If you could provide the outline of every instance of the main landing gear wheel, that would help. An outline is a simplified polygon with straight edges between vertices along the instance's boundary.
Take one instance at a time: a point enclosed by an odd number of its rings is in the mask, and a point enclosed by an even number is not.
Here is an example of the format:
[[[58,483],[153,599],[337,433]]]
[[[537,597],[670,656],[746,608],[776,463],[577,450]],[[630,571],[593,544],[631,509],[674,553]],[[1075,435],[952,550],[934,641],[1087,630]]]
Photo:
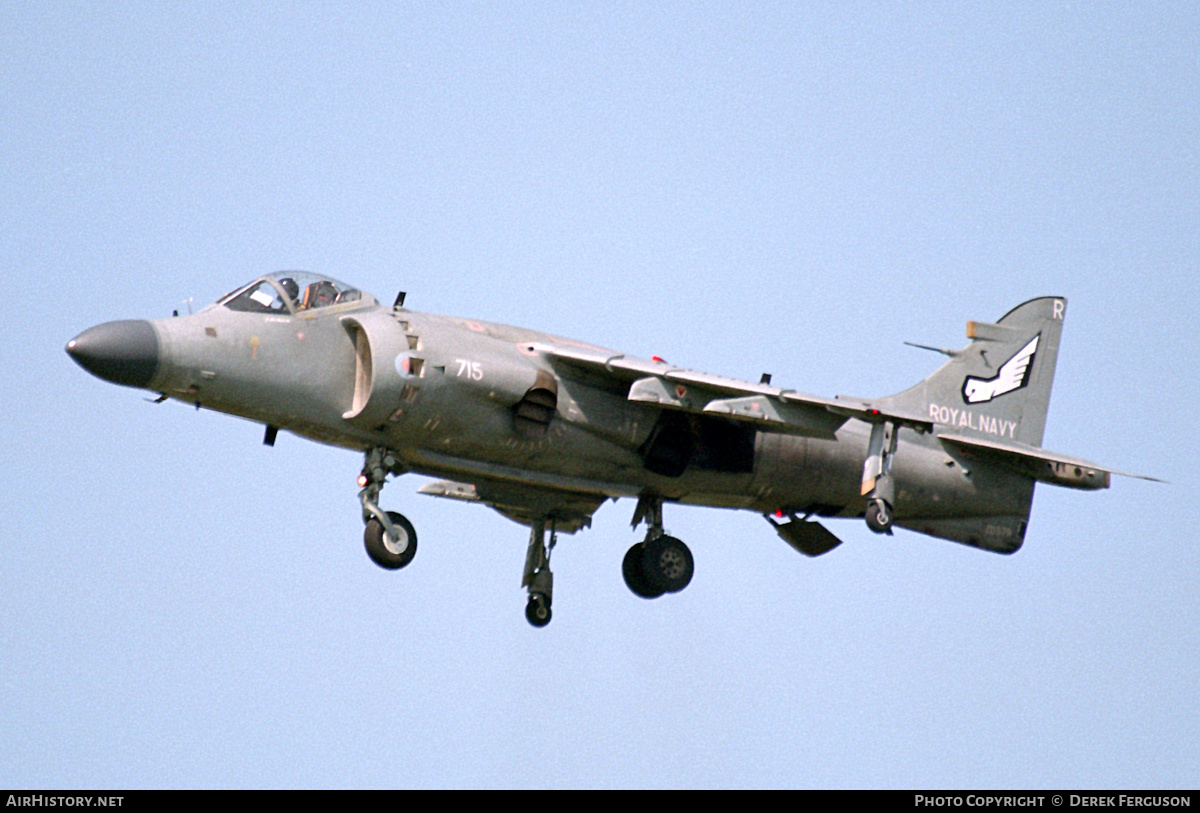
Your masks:
[[[651,587],[662,592],[673,593],[683,590],[691,581],[694,571],[694,559],[690,550],[682,541],[670,536],[662,535],[644,543],[641,566],[642,574]]]
[[[632,546],[625,555],[622,566],[624,579],[631,592],[642,598],[651,599],[667,593],[679,592],[689,585],[694,572],[694,559],[690,550],[681,540],[665,534],[663,528],[662,497],[651,493],[640,495],[632,523],[635,527],[645,521],[648,527],[645,540]]]
[[[637,596],[646,599],[652,599],[660,596],[666,591],[652,587],[644,575],[642,569],[642,563],[645,543],[637,543],[628,550],[623,561],[622,570],[626,586]]]
[[[622,571],[626,584],[633,593],[641,598],[652,599],[667,593],[674,593],[683,590],[690,582],[694,573],[694,559],[687,545],[676,538],[664,535],[632,546],[625,555],[622,566]]]
[[[395,538],[388,534],[379,520],[373,517],[367,521],[364,532],[364,543],[369,557],[380,567],[391,570],[400,569],[410,563],[415,555],[417,547],[417,536],[412,524],[401,514],[388,511],[387,515],[396,533]]]
[[[865,513],[866,523],[871,531],[881,534],[890,534],[893,521],[892,511],[889,505],[882,499],[875,499],[870,502]]]
[[[546,596],[540,593],[534,593],[530,597],[525,610],[526,617],[530,624],[538,628],[544,627],[550,622],[552,614],[549,601]]]

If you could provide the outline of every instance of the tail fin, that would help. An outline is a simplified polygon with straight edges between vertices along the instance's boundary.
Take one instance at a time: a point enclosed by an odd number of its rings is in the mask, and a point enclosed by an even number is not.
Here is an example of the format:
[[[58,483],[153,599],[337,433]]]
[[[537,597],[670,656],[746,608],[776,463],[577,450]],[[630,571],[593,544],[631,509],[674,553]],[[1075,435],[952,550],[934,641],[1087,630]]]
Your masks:
[[[927,416],[936,424],[952,427],[955,433],[1041,446],[1066,307],[1065,297],[1042,297],[1017,306],[996,323],[967,322],[967,337],[973,340],[965,349],[950,354],[952,359],[917,386],[885,400],[890,408]]]

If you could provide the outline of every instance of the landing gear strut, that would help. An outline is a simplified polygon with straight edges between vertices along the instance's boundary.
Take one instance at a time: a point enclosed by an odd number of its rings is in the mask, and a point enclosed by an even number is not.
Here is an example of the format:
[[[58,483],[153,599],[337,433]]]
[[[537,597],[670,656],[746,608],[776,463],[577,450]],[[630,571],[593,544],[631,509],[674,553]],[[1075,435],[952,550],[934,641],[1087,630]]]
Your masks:
[[[400,569],[410,563],[415,555],[417,547],[417,534],[411,523],[401,514],[394,512],[384,512],[377,503],[388,473],[397,474],[403,473],[403,467],[393,453],[381,447],[376,447],[367,453],[359,483],[363,486],[359,496],[363,507],[364,533],[364,544],[370,558],[378,565],[386,569]]]
[[[869,529],[875,533],[891,535],[892,531],[895,484],[891,472],[892,462],[896,451],[898,438],[898,427],[890,421],[872,425],[867,457],[865,461],[861,494],[869,500],[865,513],[865,520]]]
[[[529,596],[525,613],[530,624],[539,628],[546,626],[551,620],[551,610],[553,583],[553,576],[549,566],[550,554],[556,543],[556,532],[552,520],[550,524],[550,535],[548,545],[546,541],[546,520],[537,520],[531,524],[531,534],[526,559],[522,585],[528,589]]]
[[[634,545],[627,551],[622,564],[622,571],[626,584],[635,595],[648,599],[656,598],[666,593],[679,592],[689,584],[694,572],[694,559],[688,547],[680,540],[665,534],[662,521],[662,502],[660,498],[644,494],[639,500],[633,522],[635,526],[644,520],[648,526],[646,538],[640,543]]]

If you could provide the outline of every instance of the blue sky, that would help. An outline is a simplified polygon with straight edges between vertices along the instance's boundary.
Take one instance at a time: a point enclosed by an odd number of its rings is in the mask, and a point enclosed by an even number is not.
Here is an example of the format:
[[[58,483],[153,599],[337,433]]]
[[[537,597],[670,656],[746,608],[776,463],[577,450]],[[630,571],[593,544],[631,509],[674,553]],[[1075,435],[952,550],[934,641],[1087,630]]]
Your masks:
[[[675,3],[12,4],[0,5],[0,263],[11,294],[0,334],[6,440],[0,447],[0,787],[1194,787],[1200,768],[1200,552],[1186,466],[1196,452],[1200,197],[1200,15],[1193,4]],[[1164,485],[1120,478],[1104,493],[1039,487],[1024,550],[1006,558],[905,532],[879,539],[858,522],[830,523],[847,544],[818,561],[797,556],[757,515],[668,505],[666,527],[693,547],[697,574],[685,593],[650,603],[631,596],[620,577],[633,503],[608,504],[555,550],[555,621],[541,632],[525,623],[520,578],[527,531],[486,509],[418,496],[416,476],[389,484],[383,502],[415,522],[422,549],[408,570],[386,574],[364,556],[356,489],[360,457],[283,434],[269,450],[260,426],[108,385],[84,373],[62,351],[66,341],[91,324],[199,306],[261,272],[286,268],[319,270],[390,300],[403,288],[411,308],[528,326],[697,368],[826,395],[896,393],[930,373],[939,359],[901,343],[961,346],[966,319],[990,321],[1035,295],[1067,296],[1070,304],[1045,440],[1047,448],[1170,480]]]

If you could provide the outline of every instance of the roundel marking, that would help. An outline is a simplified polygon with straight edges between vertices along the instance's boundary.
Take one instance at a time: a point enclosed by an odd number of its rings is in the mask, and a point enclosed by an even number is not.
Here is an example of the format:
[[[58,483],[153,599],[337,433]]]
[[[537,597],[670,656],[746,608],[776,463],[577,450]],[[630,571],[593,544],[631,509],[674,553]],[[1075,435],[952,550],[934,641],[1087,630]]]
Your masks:
[[[410,377],[413,375],[412,368],[412,358],[411,354],[400,354],[395,361],[395,369],[401,376]]]

